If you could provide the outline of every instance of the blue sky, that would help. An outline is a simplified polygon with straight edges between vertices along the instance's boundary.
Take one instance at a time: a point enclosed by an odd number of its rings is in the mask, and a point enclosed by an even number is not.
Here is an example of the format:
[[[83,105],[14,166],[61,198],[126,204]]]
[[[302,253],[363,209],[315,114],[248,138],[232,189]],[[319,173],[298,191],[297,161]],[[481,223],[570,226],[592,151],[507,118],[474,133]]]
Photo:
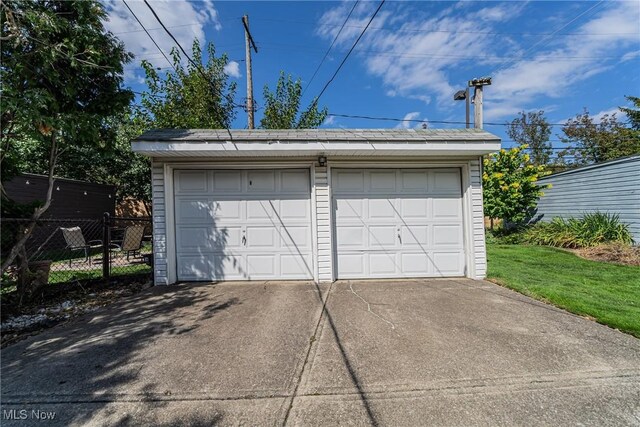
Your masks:
[[[440,121],[464,121],[464,103],[452,101],[453,93],[474,77],[493,76],[493,85],[485,88],[485,121],[501,123],[511,120],[518,111],[544,109],[551,123],[561,123],[586,108],[596,116],[616,111],[618,106],[627,104],[623,95],[640,95],[640,2],[605,1],[459,2],[397,2],[387,1],[340,72],[319,101],[333,113]],[[225,2],[173,0],[153,0],[152,6],[184,48],[189,49],[194,38],[214,43],[219,53],[226,52],[231,60],[227,73],[238,83],[237,100],[242,103],[246,95],[243,30],[240,17],[247,13],[259,53],[253,55],[254,91],[259,108],[262,104],[262,91],[265,84],[275,85],[280,69],[303,81],[305,106],[320,92],[360,33],[379,4],[376,0],[359,2],[315,78],[309,85],[309,80],[353,7],[354,2]],[[144,90],[143,71],[138,67],[141,59],[147,59],[158,67],[168,67],[167,63],[121,1],[106,2],[109,15],[108,27],[137,57],[126,69],[126,84],[138,91]],[[169,51],[174,44],[141,1],[127,1],[165,53]],[[417,123],[383,121],[329,117],[323,127],[361,128],[416,127]],[[239,108],[234,128],[246,128],[246,113]],[[486,125],[486,129],[506,139],[503,126]],[[462,126],[430,123],[429,128]],[[556,140],[561,128],[556,127],[551,140]],[[262,115],[258,109],[256,124]]]

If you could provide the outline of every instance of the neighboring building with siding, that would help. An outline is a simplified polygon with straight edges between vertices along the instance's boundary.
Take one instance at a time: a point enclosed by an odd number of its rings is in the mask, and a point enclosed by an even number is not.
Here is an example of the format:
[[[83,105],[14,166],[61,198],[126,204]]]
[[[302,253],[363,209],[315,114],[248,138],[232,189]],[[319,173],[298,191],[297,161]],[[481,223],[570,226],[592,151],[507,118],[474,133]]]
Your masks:
[[[100,184],[65,178],[55,177],[54,188],[51,205],[44,214],[42,218],[61,219],[101,219],[106,211],[113,216],[115,209],[115,185]],[[48,187],[48,177],[44,175],[24,173],[2,184],[8,197],[18,203],[23,204],[33,203],[37,201],[44,202]]]
[[[598,211],[618,214],[622,222],[628,224],[636,244],[640,243],[640,155],[636,155],[602,163],[583,167],[551,175],[540,180],[540,184],[552,184],[552,188],[544,190],[544,196],[540,199],[535,217],[547,222],[555,217],[581,217],[584,213]]]
[[[481,156],[500,149],[500,138],[477,129],[413,130],[314,129],[309,130],[158,130],[145,133],[132,143],[133,150],[152,158],[152,208],[154,232],[154,279],[156,284],[168,284],[179,281],[312,279],[317,282],[328,282],[338,279],[418,277],[459,277],[482,278],[486,276],[486,256],[484,234],[481,170]]]

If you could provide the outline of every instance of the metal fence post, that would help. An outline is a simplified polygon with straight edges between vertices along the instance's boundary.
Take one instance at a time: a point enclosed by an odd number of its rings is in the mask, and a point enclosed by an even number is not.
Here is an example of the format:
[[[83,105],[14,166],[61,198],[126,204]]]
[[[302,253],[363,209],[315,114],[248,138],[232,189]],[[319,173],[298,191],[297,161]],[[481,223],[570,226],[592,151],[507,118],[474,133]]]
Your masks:
[[[110,222],[110,214],[106,211],[103,216],[103,242],[102,249],[103,247],[102,264],[102,274],[103,278],[108,280],[110,276],[110,234],[109,230]]]

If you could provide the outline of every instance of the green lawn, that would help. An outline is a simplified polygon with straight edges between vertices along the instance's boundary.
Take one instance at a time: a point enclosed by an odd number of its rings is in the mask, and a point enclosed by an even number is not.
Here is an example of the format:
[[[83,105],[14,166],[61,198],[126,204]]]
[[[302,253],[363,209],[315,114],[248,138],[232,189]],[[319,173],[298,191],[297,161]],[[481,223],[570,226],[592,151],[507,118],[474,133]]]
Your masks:
[[[539,300],[545,301],[576,314],[592,317],[599,322],[632,334],[640,338],[640,267],[625,266],[608,263],[585,260],[563,250],[544,246],[502,245],[488,244],[488,278],[502,285]]]

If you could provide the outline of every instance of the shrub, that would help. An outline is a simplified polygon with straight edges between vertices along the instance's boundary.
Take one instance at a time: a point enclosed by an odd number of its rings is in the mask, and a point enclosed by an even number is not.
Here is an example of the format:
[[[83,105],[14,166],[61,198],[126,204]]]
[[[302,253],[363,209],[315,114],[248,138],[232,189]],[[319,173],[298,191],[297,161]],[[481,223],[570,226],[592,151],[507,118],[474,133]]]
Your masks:
[[[596,212],[586,214],[581,218],[554,218],[550,223],[538,223],[524,233],[524,238],[528,243],[566,248],[579,248],[590,247],[605,243],[616,242],[627,244],[634,243],[627,225],[620,222],[619,215]]]

